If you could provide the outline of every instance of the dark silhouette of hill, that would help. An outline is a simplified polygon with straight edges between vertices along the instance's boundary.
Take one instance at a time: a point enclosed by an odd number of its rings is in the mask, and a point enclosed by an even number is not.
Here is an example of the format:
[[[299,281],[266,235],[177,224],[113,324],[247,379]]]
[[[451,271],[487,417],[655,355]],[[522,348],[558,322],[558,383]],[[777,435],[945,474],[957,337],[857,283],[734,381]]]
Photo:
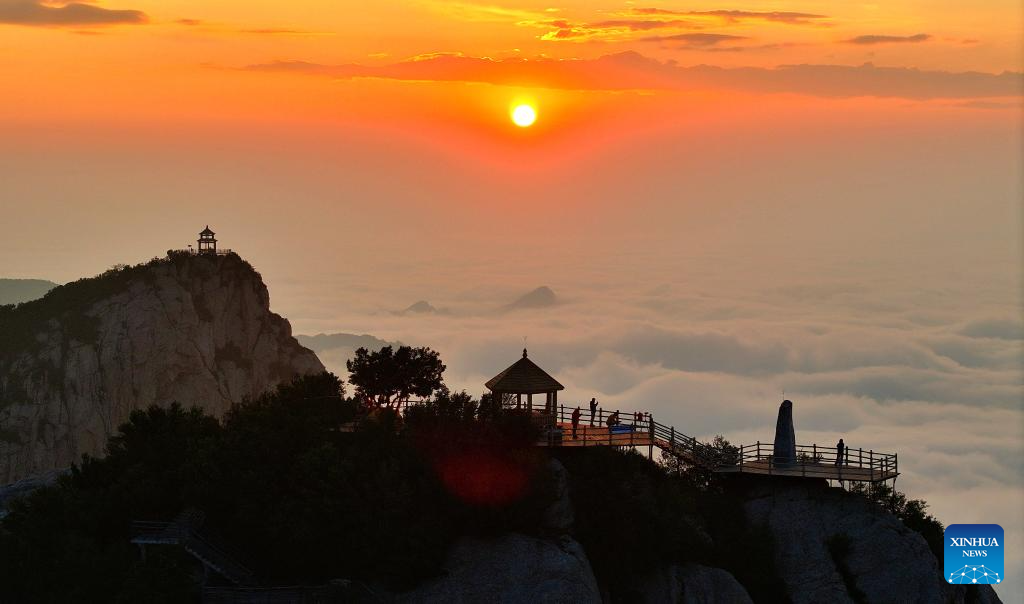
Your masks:
[[[0,278],[0,305],[13,304],[17,304],[40,298],[54,288],[59,286],[59,284],[46,280],[34,279],[12,279]]]
[[[362,347],[372,351],[388,345],[401,346],[401,342],[390,342],[368,334],[336,333],[329,334],[321,333],[313,336],[299,334],[295,336],[299,343],[317,353],[339,348],[354,349]]]

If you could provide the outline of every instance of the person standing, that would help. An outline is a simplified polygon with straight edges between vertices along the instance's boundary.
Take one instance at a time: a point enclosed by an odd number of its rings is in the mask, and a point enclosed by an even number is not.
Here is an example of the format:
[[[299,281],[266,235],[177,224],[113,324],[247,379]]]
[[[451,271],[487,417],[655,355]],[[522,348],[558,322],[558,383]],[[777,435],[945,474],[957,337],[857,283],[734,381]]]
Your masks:
[[[572,427],[572,439],[575,440],[577,439],[577,432],[580,420],[582,414],[579,406],[577,406],[573,412],[571,417]]]
[[[840,467],[843,463],[843,461],[845,450],[845,446],[844,442],[842,438],[840,438],[836,446],[837,451],[835,465]]]
[[[597,408],[598,404],[596,398],[592,398],[589,404],[590,412],[590,426],[594,428],[595,415]]]

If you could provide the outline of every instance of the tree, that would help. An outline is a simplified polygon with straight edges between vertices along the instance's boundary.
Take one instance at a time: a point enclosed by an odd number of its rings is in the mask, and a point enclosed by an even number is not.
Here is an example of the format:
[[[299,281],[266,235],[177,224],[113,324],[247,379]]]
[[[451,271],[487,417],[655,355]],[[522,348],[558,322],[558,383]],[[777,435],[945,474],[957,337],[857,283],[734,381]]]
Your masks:
[[[391,346],[386,346],[375,352],[370,352],[365,348],[360,348],[355,351],[355,357],[345,363],[351,375],[349,381],[355,388],[356,395],[368,401],[387,406],[408,401],[411,396],[427,397],[443,387],[442,375],[446,367],[440,360],[439,353],[427,347],[416,348],[401,346],[396,350]]]

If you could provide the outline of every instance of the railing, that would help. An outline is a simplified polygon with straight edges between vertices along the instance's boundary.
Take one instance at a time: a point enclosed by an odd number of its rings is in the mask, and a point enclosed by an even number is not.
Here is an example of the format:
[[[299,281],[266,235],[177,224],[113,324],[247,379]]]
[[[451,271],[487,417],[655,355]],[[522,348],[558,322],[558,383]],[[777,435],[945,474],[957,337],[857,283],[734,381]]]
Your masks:
[[[837,447],[810,445],[796,445],[796,455],[794,459],[775,459],[773,442],[763,443],[759,441],[753,445],[741,445],[737,450],[735,463],[731,464],[738,472],[744,472],[831,478],[841,480],[845,479],[875,481],[895,478],[898,474],[898,455],[894,453],[882,453],[869,449],[846,447],[840,460]]]
[[[235,550],[199,531],[193,526],[180,522],[132,521],[131,526],[131,541],[140,545],[155,544],[179,545],[202,562],[229,580],[239,585],[251,585],[255,583],[253,573],[239,561],[241,555]]]
[[[231,249],[227,248],[219,248],[215,250],[203,250],[201,251],[191,247],[188,248],[175,250],[178,252],[188,253],[193,255],[208,254],[214,254],[220,256],[236,253]]]
[[[674,427],[655,422],[651,414],[645,413],[639,416],[631,412],[611,411],[599,408],[591,415],[589,408],[581,407],[581,415],[575,440],[578,446],[603,445],[626,447],[657,447],[685,460],[690,463],[713,470],[720,462],[715,448],[700,442],[695,438],[676,431]],[[573,440],[571,434],[572,414],[575,408],[558,405],[553,415],[545,414],[551,424],[561,431],[561,439]],[[549,445],[554,440],[549,437]]]
[[[847,447],[842,464],[834,464],[837,448],[814,445],[797,445],[795,460],[774,460],[772,443],[759,443],[731,448],[717,448],[678,431],[674,427],[655,422],[651,413],[643,413],[642,419],[628,411],[624,413],[600,408],[591,413],[588,405],[580,405],[581,414],[575,439],[572,438],[571,423],[575,406],[560,404],[553,407],[541,403],[532,408],[531,417],[542,431],[541,446],[576,446],[657,447],[690,464],[718,472],[740,472],[775,475],[818,477],[833,479],[875,482],[894,478],[899,475],[897,455]],[[428,404],[426,400],[403,401],[396,409],[403,417],[407,408]],[[617,413],[619,417],[609,425],[609,419]],[[520,409],[528,411],[524,403]]]

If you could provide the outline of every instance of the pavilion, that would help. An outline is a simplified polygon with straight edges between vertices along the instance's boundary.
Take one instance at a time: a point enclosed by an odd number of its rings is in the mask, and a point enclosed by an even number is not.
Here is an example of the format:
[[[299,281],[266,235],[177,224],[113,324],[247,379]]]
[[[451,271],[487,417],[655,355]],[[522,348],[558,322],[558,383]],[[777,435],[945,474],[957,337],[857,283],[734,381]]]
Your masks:
[[[527,410],[533,411],[533,394],[546,394],[544,413],[553,415],[557,409],[557,393],[565,387],[528,358],[527,351],[524,347],[521,358],[484,384],[499,401],[504,401],[506,396],[516,395],[516,408],[521,408],[523,395],[527,396]]]

